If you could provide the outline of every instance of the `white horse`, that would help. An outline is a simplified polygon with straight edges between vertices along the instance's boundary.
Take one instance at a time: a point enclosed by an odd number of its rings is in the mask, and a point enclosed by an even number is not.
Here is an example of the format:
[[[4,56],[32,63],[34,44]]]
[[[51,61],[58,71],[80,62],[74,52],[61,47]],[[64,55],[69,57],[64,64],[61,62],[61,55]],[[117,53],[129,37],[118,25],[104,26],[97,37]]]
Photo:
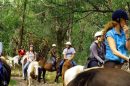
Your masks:
[[[28,86],[31,86],[32,82],[32,80],[37,78],[38,74],[38,71],[39,65],[37,61],[32,61],[29,65],[29,66],[27,70],[27,79],[28,77],[27,81],[28,79],[27,83],[28,81]]]
[[[65,86],[67,86],[68,83],[74,79],[77,75],[78,74],[84,71],[87,71],[92,69],[103,68],[101,67],[95,67],[84,69],[84,66],[78,65],[76,66],[75,66],[69,69],[65,72],[64,78],[64,82],[63,82]]]
[[[13,58],[13,63],[14,69],[18,69],[19,75],[20,77],[21,73],[21,70],[23,70],[23,67],[25,63],[25,61],[27,57],[27,55],[22,56],[24,57],[19,57],[19,55],[15,56]],[[21,61],[20,61],[22,65],[19,64],[19,58],[21,58]],[[22,74],[23,76],[25,75],[23,74]]]
[[[67,85],[70,81],[74,79],[77,74],[83,71],[84,66],[78,65],[76,66],[75,66],[67,70],[66,71],[64,77],[64,85],[67,86]]]

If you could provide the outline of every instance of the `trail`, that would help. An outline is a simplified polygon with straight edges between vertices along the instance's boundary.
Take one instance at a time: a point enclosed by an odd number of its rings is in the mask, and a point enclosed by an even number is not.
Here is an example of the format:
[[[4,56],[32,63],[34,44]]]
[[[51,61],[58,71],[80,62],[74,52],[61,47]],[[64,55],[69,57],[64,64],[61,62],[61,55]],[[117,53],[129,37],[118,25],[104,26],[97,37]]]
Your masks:
[[[44,84],[43,82],[39,83],[37,81],[33,81],[32,85],[30,86],[62,86],[62,83],[55,83],[49,82]],[[17,83],[18,84],[13,86],[27,86],[27,81],[23,80],[22,77],[11,77],[11,79],[16,81]]]

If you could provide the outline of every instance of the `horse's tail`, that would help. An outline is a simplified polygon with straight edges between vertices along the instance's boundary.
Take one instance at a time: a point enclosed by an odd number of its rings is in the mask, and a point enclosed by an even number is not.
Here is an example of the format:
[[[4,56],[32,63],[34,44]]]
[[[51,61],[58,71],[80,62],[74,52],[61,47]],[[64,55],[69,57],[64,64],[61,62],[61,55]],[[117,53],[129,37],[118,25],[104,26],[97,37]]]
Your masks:
[[[88,86],[89,82],[93,79],[96,74],[97,74],[98,70],[93,69],[91,70],[85,71],[80,73],[70,82],[69,83],[67,86]]]

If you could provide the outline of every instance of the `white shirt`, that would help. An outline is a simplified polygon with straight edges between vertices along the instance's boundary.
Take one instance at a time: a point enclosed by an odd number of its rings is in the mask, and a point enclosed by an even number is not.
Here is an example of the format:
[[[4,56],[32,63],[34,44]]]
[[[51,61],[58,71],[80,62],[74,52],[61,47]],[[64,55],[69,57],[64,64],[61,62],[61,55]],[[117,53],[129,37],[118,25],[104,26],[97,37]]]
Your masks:
[[[26,53],[28,56],[28,61],[32,61],[35,60],[35,53],[34,55],[35,51],[34,53],[32,52],[28,52]]]
[[[66,54],[66,58],[69,59],[70,58],[72,54],[76,53],[74,48],[71,47],[70,49],[66,48],[63,50],[63,54]]]

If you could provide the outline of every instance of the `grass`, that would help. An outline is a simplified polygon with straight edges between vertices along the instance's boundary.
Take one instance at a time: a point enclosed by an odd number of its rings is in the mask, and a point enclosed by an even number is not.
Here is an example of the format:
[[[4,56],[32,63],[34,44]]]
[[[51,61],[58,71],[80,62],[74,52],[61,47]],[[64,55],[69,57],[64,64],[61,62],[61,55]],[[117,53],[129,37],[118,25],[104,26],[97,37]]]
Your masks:
[[[11,79],[9,85],[10,86],[16,86],[17,84],[17,82],[16,81]]]

